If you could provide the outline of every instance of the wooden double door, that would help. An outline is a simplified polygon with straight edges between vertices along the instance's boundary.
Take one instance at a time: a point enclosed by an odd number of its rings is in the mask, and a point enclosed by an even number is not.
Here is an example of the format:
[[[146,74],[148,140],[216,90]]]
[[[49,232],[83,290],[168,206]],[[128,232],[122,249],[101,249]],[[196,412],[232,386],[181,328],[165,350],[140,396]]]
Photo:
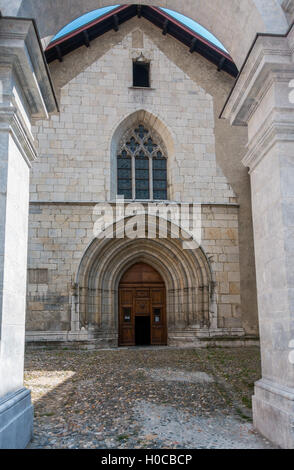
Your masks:
[[[165,303],[166,301],[165,286],[161,277],[152,267],[143,263],[138,263],[128,270],[123,277],[119,286],[119,346],[149,345],[167,345],[166,313]]]

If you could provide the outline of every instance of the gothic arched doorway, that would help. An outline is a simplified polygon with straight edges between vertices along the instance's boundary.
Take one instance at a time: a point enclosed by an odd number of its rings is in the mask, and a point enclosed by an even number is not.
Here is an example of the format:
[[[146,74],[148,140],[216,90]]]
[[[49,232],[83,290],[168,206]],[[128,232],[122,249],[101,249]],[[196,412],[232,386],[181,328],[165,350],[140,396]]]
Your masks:
[[[166,311],[166,295],[164,282],[160,274],[151,266],[144,263],[137,263],[127,270],[122,277],[119,286],[119,346],[150,345],[167,345]]]

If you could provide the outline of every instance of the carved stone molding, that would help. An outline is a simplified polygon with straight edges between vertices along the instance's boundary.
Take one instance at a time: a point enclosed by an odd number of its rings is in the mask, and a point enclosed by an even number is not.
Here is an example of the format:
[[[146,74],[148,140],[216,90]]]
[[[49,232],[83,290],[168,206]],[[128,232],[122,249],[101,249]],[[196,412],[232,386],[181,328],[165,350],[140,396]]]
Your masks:
[[[11,67],[28,105],[31,118],[44,118],[48,117],[48,113],[55,112],[58,108],[57,102],[51,81],[47,65],[33,20],[27,19],[0,17],[0,60],[1,68],[6,67]]]
[[[259,35],[243,68],[222,111],[221,116],[223,118],[229,119],[232,125],[245,126],[248,124],[249,120],[273,82],[280,80],[291,80],[294,76],[294,65],[292,61],[292,55],[287,38],[284,36],[267,36]]]

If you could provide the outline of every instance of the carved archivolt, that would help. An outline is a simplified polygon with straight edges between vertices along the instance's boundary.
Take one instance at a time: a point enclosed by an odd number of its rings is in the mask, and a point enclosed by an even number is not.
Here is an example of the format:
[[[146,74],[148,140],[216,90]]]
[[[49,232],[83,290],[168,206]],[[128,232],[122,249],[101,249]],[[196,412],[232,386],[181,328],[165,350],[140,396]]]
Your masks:
[[[118,310],[117,297],[119,283],[122,275],[129,267],[138,262],[143,262],[148,264],[158,271],[164,280],[167,292],[167,319],[169,328],[209,328],[211,324],[210,300],[212,293],[212,279],[208,260],[200,247],[190,250],[183,250],[180,239],[171,238],[172,227],[169,223],[168,238],[164,239],[140,239],[132,240],[124,238],[93,240],[81,261],[77,279],[79,295],[79,312],[81,325],[91,325],[97,331],[116,331],[117,327]],[[154,219],[154,224],[158,223]]]

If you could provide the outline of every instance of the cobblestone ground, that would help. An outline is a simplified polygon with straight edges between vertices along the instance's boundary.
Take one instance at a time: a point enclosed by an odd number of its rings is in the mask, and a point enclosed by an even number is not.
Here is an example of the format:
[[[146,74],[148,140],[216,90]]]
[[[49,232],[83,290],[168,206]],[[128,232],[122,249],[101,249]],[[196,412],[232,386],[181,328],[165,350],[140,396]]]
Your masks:
[[[34,439],[29,448],[164,448],[168,449],[187,448],[240,448],[272,448],[271,444],[253,430],[251,419],[251,398],[254,381],[260,377],[260,360],[258,347],[237,349],[202,349],[139,348],[129,349],[103,350],[92,352],[63,350],[59,351],[31,351],[26,354],[25,385],[31,389],[35,410]]]

